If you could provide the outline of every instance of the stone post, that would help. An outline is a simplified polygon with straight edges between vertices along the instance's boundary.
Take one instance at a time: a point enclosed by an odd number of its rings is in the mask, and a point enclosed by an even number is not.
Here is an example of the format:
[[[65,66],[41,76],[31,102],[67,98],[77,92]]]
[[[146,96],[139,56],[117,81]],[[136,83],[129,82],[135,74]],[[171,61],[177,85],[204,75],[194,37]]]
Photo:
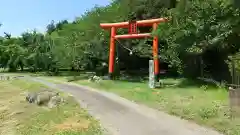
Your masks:
[[[154,61],[153,60],[149,60],[149,87],[151,88],[155,88],[155,80],[154,67]]]

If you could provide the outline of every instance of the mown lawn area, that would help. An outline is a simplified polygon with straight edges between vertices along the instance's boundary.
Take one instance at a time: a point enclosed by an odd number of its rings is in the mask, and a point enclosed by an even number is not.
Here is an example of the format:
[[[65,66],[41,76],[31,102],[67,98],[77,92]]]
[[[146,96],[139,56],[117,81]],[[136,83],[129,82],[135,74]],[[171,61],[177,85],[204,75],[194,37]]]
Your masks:
[[[207,84],[197,83],[193,81],[185,79],[168,79],[170,78],[161,80],[165,83],[171,83],[176,84],[175,86],[159,88],[160,89],[152,89],[148,88],[147,82],[116,81],[104,80],[98,83],[94,82],[90,82],[84,79],[73,82],[75,83],[88,86],[94,88],[111,92],[133,101],[144,104],[151,107],[188,120],[193,121],[199,124],[214,128],[219,131],[228,135],[240,135],[240,117],[231,117],[229,106],[228,96],[228,92],[225,88],[217,87]],[[46,79],[58,82],[61,81],[67,81],[68,77],[43,77]]]
[[[64,93],[61,93],[65,100],[63,104],[55,108],[51,109],[44,107],[40,107],[34,104],[30,104],[25,101],[25,93],[28,91],[34,91],[46,86],[44,86],[37,83],[21,80],[13,80],[9,81],[0,81],[0,135],[81,135],[102,135],[103,133],[98,121],[94,120],[84,109],[80,108],[79,104],[69,95]]]

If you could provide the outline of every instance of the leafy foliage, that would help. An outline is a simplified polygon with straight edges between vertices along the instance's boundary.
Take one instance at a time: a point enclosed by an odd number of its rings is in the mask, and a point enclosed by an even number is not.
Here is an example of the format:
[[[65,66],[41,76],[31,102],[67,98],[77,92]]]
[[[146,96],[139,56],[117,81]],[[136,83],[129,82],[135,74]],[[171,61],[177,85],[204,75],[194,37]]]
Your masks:
[[[225,64],[224,62],[228,57],[230,55],[237,52],[239,48],[239,43],[236,42],[239,37],[239,25],[240,20],[239,16],[240,14],[239,9],[234,8],[234,6],[226,0],[196,0],[188,1],[182,0],[177,7],[177,8],[169,10],[168,13],[171,19],[167,24],[160,25],[158,32],[159,36],[167,42],[167,46],[160,50],[163,57],[182,72],[185,67],[190,67],[187,69],[194,67],[186,63],[190,60],[189,56],[194,57],[195,60],[201,56],[206,63],[208,62],[212,64],[216,64],[215,66],[222,66]],[[219,56],[221,57],[216,58],[221,61],[221,65],[216,65],[218,64],[216,59],[211,59],[210,57],[205,57],[211,55],[211,57]]]

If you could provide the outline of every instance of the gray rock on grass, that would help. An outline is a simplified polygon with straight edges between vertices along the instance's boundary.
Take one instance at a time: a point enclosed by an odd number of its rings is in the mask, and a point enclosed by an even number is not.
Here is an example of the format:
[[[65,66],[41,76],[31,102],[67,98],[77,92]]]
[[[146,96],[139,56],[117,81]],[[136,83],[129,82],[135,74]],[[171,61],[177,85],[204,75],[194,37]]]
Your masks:
[[[34,103],[38,105],[46,105],[50,108],[52,108],[58,106],[62,101],[63,103],[63,99],[60,97],[58,92],[47,90],[44,90],[36,92],[31,92],[26,95],[26,100],[30,103]]]

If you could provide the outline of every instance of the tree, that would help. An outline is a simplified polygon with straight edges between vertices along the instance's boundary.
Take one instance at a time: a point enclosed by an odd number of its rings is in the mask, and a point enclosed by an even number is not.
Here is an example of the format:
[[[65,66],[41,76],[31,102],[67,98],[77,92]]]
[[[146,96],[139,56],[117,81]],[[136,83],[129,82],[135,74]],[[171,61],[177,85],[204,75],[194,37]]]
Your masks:
[[[47,33],[50,34],[56,30],[56,27],[54,21],[52,20],[50,24],[47,25]]]
[[[204,58],[205,62],[210,71],[211,77],[218,76],[222,69],[219,67],[225,67],[224,64],[227,57],[238,50],[239,46],[237,42],[237,38],[239,38],[239,18],[240,12],[233,7],[227,0],[211,0],[207,1],[196,0],[192,1],[181,1],[176,9],[169,10],[169,16],[171,16],[171,21],[166,24],[162,24],[159,28],[159,34],[160,38],[166,40],[167,46],[161,50],[160,55],[161,53],[166,60],[171,62],[172,66],[176,67],[181,71],[188,72],[191,76],[197,77],[200,72],[198,71],[189,72],[189,69],[196,69],[198,68],[193,68],[189,64],[187,59],[190,56],[196,60],[200,57]],[[215,61],[214,67],[207,64],[214,63]],[[216,64],[216,60],[220,60],[222,61]],[[214,54],[218,59],[210,59],[214,58]],[[212,57],[208,57],[210,53]],[[183,70],[188,66],[187,70]]]

